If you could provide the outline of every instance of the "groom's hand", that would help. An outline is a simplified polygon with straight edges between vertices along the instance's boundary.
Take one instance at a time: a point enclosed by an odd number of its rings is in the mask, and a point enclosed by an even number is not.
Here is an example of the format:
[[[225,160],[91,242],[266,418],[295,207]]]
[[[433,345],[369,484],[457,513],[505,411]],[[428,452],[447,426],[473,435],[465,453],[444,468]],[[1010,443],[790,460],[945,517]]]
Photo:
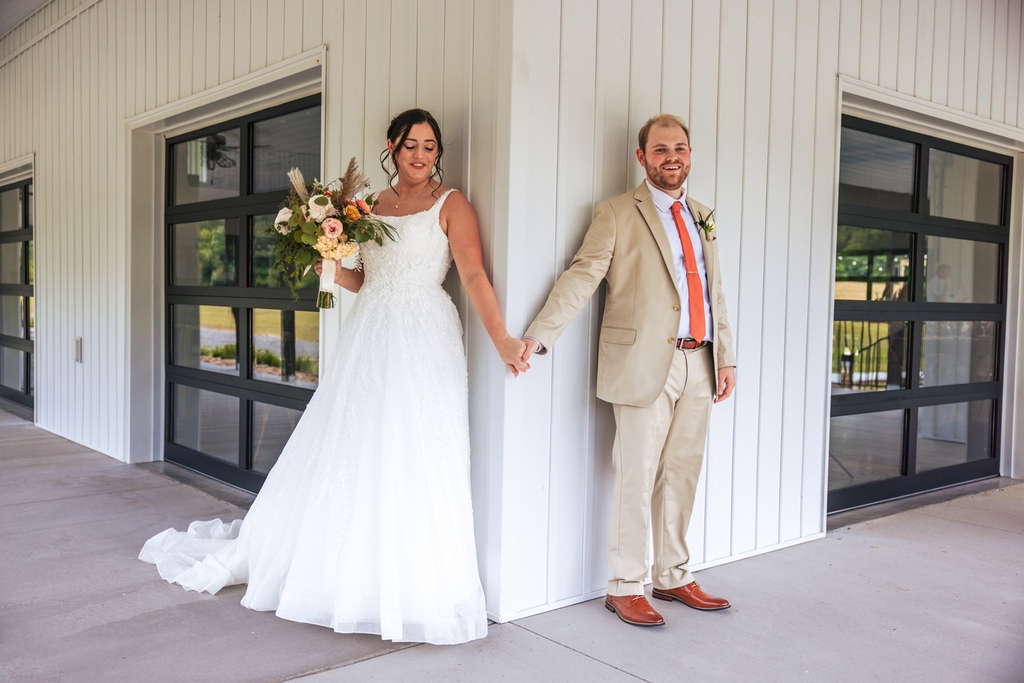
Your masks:
[[[729,366],[719,368],[718,373],[718,378],[716,396],[713,403],[717,403],[726,399],[731,395],[736,384],[735,373],[735,367]]]
[[[539,349],[539,343],[534,339],[528,338],[522,340],[525,346],[525,350],[522,356],[522,361],[527,362],[532,355]]]

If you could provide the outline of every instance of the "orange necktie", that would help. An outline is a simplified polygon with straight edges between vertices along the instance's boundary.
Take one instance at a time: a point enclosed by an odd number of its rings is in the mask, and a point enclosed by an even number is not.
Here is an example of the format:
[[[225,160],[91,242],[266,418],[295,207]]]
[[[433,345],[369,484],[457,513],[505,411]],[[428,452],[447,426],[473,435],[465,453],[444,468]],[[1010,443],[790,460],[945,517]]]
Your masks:
[[[700,275],[696,269],[696,260],[691,240],[681,212],[682,204],[677,201],[671,205],[671,210],[679,235],[683,252],[687,286],[690,321],[690,334],[698,342],[704,341],[706,334],[703,287]]]

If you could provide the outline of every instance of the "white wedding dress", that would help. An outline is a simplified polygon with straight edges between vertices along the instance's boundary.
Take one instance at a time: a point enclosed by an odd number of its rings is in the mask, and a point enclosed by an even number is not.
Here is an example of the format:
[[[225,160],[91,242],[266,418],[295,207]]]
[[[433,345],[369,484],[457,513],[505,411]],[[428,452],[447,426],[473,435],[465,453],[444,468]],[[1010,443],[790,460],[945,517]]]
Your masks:
[[[427,211],[385,220],[396,229],[397,240],[361,245],[365,281],[346,321],[323,384],[318,388],[243,522],[193,522],[187,532],[166,530],[147,541],[139,558],[156,565],[162,577],[187,589],[214,593],[227,584],[248,583],[242,604],[254,610],[273,610],[281,618],[326,626],[342,633],[375,633],[388,640],[454,644],[485,636],[488,628],[477,565],[471,504],[466,362],[458,313],[441,285],[452,260],[448,242],[439,224],[439,212],[451,189]]]

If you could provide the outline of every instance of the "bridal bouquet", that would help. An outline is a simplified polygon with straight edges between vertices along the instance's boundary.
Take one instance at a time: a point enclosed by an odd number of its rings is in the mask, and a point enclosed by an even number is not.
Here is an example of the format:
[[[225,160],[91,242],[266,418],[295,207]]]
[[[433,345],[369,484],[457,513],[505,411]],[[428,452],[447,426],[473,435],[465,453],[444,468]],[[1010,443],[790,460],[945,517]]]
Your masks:
[[[297,286],[319,258],[323,259],[317,303],[318,308],[331,308],[334,304],[333,288],[335,271],[335,261],[355,254],[359,244],[371,240],[382,245],[384,238],[394,239],[393,228],[370,213],[377,202],[372,194],[363,194],[369,185],[369,180],[359,170],[354,157],[343,176],[325,185],[315,179],[307,184],[298,168],[293,168],[288,174],[290,185],[289,194],[275,220],[273,229],[281,235],[275,250],[275,265],[282,274],[293,296],[297,298]]]

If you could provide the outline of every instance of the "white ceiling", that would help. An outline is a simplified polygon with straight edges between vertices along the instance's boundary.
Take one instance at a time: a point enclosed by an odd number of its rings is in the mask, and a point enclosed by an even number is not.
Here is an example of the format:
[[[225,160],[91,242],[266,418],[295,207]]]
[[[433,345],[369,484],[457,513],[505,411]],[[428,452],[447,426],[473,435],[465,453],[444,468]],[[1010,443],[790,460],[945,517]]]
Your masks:
[[[48,3],[50,0],[0,0],[0,38],[6,35],[24,21]]]

